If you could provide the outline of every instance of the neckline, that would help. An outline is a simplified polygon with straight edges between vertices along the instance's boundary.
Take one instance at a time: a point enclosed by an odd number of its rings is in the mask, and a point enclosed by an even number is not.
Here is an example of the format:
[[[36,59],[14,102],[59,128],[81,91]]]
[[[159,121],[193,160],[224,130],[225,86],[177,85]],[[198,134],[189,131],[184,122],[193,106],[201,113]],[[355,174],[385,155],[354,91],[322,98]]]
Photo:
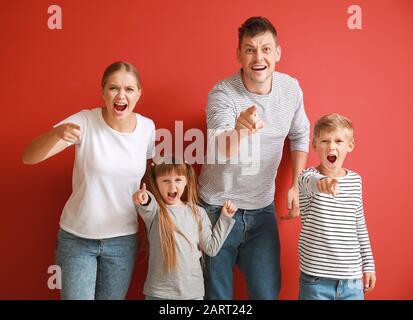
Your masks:
[[[271,85],[271,90],[266,94],[260,94],[254,93],[248,90],[245,85],[243,81],[242,74],[242,67],[238,72],[238,78],[241,84],[243,89],[250,95],[251,95],[255,97],[267,97],[271,95],[274,89],[275,71],[272,72]]]
[[[322,175],[333,179],[342,179],[349,176],[350,172],[351,171],[345,168],[341,168],[345,170],[346,174],[344,176],[338,177],[334,177],[325,175],[315,167],[314,168],[315,170]]]
[[[113,132],[117,134],[123,135],[127,135],[126,136],[134,134],[136,132],[139,125],[139,114],[137,113],[132,113],[135,115],[136,119],[136,124],[134,129],[130,132],[123,132],[113,129],[105,120],[103,116],[103,108],[101,107],[99,107],[99,113],[100,119],[103,123],[106,128]]]

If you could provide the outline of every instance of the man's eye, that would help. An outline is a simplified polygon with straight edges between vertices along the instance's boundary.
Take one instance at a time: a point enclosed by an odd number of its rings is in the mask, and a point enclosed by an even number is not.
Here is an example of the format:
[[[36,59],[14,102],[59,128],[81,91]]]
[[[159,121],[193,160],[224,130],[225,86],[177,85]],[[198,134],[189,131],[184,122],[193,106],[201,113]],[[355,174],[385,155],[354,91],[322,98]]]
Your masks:
[[[134,90],[133,88],[127,88],[126,91],[131,92],[135,91]]]
[[[112,90],[116,90],[118,88],[114,87],[111,87],[108,89]]]
[[[264,48],[264,52],[269,53],[273,50],[269,47],[265,47],[267,48]]]
[[[249,48],[250,49],[246,49],[246,53],[252,53],[253,51],[253,49]]]

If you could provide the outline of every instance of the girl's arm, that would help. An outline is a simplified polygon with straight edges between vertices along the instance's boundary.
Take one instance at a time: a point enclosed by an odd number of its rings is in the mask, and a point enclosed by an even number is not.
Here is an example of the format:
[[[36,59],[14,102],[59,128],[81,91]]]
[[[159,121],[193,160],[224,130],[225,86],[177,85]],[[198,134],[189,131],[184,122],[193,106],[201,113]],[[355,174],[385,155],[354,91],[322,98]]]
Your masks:
[[[200,208],[201,219],[202,225],[202,233],[200,243],[201,248],[206,254],[210,256],[214,256],[218,253],[227,237],[232,229],[235,223],[235,219],[232,218],[236,211],[235,207],[227,202],[222,208],[220,216],[217,221],[214,227],[212,228],[211,222],[206,212],[203,208]]]
[[[144,182],[143,184],[143,188],[137,191],[133,196],[133,200],[135,204],[135,208],[144,221],[148,231],[149,231],[158,209],[158,204],[155,199],[152,193],[147,190]]]

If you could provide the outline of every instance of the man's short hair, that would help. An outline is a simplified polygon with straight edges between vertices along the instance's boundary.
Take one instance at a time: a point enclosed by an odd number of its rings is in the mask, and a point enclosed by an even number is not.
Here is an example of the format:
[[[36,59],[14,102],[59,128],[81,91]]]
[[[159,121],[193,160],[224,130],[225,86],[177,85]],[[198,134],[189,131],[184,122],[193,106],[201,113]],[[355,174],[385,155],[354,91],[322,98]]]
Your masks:
[[[241,26],[238,30],[239,32],[239,49],[241,46],[242,41],[245,36],[253,37],[257,35],[258,34],[268,31],[272,33],[276,41],[277,41],[277,32],[275,28],[269,20],[265,18],[260,16],[255,16],[257,17],[251,17],[246,20]]]

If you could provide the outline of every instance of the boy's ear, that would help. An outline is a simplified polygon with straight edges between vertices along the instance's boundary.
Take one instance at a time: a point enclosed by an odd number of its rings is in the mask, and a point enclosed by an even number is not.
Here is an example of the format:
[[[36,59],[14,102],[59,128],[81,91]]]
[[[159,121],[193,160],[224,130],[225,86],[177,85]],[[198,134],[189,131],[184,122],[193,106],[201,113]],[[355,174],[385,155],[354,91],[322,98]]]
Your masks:
[[[352,152],[354,150],[355,144],[355,142],[353,138],[352,141],[349,143],[348,152]]]

